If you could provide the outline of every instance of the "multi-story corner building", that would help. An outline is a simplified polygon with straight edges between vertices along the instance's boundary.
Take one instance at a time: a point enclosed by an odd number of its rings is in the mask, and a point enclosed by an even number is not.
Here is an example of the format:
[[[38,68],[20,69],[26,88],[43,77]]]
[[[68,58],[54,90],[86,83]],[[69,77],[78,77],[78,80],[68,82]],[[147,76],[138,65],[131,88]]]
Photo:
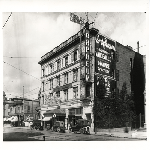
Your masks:
[[[132,84],[134,76],[133,70],[134,64],[135,55],[138,55],[138,57],[143,57],[135,52],[134,52],[130,46],[125,46],[101,34],[100,34],[98,30],[94,28],[90,29],[88,27],[83,29],[55,48],[41,57],[39,63],[41,66],[41,92],[40,107],[41,117],[44,114],[52,116],[52,110],[57,108],[65,110],[62,116],[65,118],[59,117],[61,115],[56,113],[57,119],[65,119],[69,122],[74,122],[76,119],[81,118],[90,120],[92,129],[94,128],[94,116],[92,111],[93,107],[94,99],[97,94],[96,90],[99,84],[101,79],[103,78],[105,82],[106,92],[106,97],[111,96],[113,97],[115,93],[122,89],[122,84],[126,81],[128,94],[132,89]]]
[[[23,121],[25,121],[29,119],[38,119],[38,115],[36,109],[38,106],[39,108],[39,100],[32,100],[24,98],[11,98],[9,102],[8,101],[9,105],[9,116],[15,116],[17,117],[17,121],[25,120]]]

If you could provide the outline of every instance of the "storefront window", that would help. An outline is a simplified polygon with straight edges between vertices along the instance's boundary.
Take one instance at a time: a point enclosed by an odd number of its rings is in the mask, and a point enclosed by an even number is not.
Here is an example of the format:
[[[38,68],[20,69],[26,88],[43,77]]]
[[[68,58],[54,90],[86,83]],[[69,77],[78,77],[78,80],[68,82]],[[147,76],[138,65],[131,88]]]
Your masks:
[[[76,108],[76,115],[82,114],[83,112],[83,108]]]
[[[69,115],[75,115],[75,109],[70,109],[69,111]]]

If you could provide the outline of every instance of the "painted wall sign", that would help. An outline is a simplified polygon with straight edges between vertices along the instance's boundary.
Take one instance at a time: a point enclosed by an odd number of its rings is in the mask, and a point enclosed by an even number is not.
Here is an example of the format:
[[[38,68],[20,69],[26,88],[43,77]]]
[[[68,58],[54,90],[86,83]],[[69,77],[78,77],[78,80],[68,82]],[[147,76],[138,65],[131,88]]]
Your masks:
[[[99,76],[98,78],[99,75],[103,77],[105,81],[106,95],[109,95],[110,91],[110,88],[111,84],[110,86],[111,79],[112,79],[110,74],[111,70],[111,63],[113,63],[113,57],[112,53],[115,53],[116,49],[115,48],[115,42],[102,35],[98,34],[96,37],[95,42],[95,65],[96,79],[95,77],[96,81],[95,80],[96,84],[98,80]],[[96,85],[97,88],[97,83]]]
[[[115,42],[99,34],[96,36],[96,43],[99,44],[100,49],[102,49],[106,50],[107,49],[116,51],[115,48]]]

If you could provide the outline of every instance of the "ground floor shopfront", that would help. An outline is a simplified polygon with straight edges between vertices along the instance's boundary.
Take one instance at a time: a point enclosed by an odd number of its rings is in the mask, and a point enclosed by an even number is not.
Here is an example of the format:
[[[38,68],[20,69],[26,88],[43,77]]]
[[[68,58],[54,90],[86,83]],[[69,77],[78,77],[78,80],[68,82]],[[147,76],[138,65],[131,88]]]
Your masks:
[[[82,102],[79,104],[74,104],[69,106],[63,105],[58,109],[56,108],[42,109],[41,113],[43,125],[45,127],[48,125],[46,124],[50,124],[51,127],[53,125],[55,121],[63,121],[65,124],[65,128],[68,129],[70,125],[75,125],[77,120],[80,119],[85,119],[90,121],[92,131],[94,131],[94,117],[92,109],[92,105],[90,101],[89,103]]]

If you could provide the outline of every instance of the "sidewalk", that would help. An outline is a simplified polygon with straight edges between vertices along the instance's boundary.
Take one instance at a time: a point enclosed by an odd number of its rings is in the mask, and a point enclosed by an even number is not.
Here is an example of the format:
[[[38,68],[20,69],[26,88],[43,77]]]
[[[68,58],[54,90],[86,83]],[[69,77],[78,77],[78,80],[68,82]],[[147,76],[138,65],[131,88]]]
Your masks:
[[[102,136],[106,135],[105,136],[117,137],[120,138],[118,137],[123,138],[132,138],[136,139],[147,140],[147,132],[143,131],[130,131],[129,133],[117,132],[98,132],[95,134],[95,132],[91,132],[91,134],[99,135],[104,135]]]
[[[95,132],[91,132],[91,135],[97,135],[98,137],[98,135],[107,136],[122,138],[125,138],[134,139],[132,138],[136,139],[147,140],[147,134],[146,130],[136,130],[134,131],[130,131],[129,133],[117,132],[111,132],[113,131],[109,132],[103,132],[105,131],[101,132],[98,132],[95,134]],[[41,132],[46,136],[50,136],[48,135],[53,131],[42,130],[44,131],[40,131]],[[7,130],[6,130],[8,127],[12,127],[9,125],[5,125],[4,129],[5,127],[5,131],[3,131],[3,133],[7,133]],[[29,130],[30,130],[30,127],[23,127],[24,129]],[[70,134],[71,133],[67,130],[66,129],[66,133]],[[34,130],[34,132],[40,132],[38,131],[40,130]],[[41,136],[36,138],[41,138],[42,140],[43,136]],[[15,127],[16,129],[18,128],[22,128],[20,127]]]

